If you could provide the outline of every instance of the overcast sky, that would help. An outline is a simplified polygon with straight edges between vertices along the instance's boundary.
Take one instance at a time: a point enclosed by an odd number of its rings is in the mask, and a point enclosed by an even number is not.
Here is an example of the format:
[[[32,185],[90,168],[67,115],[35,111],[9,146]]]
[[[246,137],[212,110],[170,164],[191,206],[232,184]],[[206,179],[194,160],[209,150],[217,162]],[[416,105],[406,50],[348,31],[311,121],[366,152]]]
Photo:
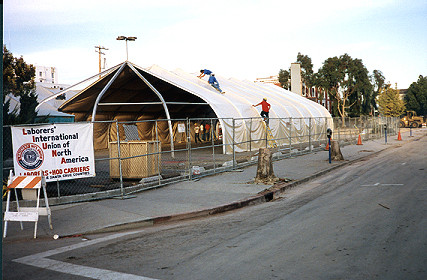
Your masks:
[[[371,74],[374,69],[381,70],[389,83],[398,83],[398,88],[406,88],[421,75],[427,76],[427,1],[423,0],[293,0],[222,0],[210,1],[178,0],[128,0],[112,1],[76,0],[70,1],[48,0],[6,0],[4,4],[4,43],[15,56],[23,56],[28,63],[57,67],[60,83],[73,84],[98,73],[98,55],[95,51],[95,46],[100,45],[106,47],[107,69],[126,60],[125,42],[115,40],[119,35],[139,37],[135,42],[129,42],[129,60],[139,66],[146,67],[156,64],[169,70],[180,68],[189,73],[195,73],[204,68],[209,69],[222,76],[248,80],[277,74],[280,69],[288,69],[299,52],[312,58],[315,72],[327,58],[348,53],[351,57],[361,59]]]

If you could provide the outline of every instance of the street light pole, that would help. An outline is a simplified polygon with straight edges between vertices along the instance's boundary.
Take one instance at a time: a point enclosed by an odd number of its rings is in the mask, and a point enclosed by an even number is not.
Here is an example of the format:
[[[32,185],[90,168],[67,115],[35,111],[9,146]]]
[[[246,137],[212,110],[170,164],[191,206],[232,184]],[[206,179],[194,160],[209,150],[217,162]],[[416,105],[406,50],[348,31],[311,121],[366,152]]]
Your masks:
[[[133,37],[119,36],[115,39],[118,40],[125,40],[126,42],[126,61],[128,61],[128,41],[134,41],[138,38],[136,37],[131,36]]]

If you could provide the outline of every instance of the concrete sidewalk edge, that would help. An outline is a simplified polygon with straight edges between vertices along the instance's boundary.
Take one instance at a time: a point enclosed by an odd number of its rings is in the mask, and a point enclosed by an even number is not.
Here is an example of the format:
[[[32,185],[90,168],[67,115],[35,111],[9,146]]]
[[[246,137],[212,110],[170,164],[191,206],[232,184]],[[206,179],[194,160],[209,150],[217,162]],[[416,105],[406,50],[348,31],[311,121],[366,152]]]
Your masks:
[[[253,196],[226,204],[198,210],[170,215],[154,217],[145,219],[139,221],[123,223],[118,224],[92,230],[82,233],[62,237],[67,237],[79,235],[83,235],[99,233],[104,233],[127,230],[179,221],[181,221],[210,216],[230,211],[271,201],[275,199],[285,191],[296,186],[326,174],[332,171],[355,162],[363,160],[367,158],[375,156],[391,148],[397,147],[394,145],[390,145],[389,147],[354,160],[347,160],[343,162],[309,176],[302,179],[286,183],[278,183],[254,196]],[[417,139],[419,137],[406,141],[411,142]]]

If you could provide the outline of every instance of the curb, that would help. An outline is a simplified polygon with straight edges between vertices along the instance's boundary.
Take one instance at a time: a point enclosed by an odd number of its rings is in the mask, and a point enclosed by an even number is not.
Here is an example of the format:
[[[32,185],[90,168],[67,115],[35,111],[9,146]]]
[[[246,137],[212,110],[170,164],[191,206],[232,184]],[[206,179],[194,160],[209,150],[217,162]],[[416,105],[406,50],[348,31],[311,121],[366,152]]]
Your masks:
[[[92,230],[83,233],[61,236],[61,238],[70,237],[77,235],[82,235],[113,232],[133,229],[180,221],[188,220],[196,218],[206,217],[234,210],[240,209],[244,207],[256,205],[274,200],[276,198],[285,191],[315,178],[319,177],[344,166],[373,157],[383,152],[396,147],[396,145],[390,145],[390,146],[362,157],[356,159],[343,162],[326,169],[313,174],[302,179],[287,183],[279,183],[263,191],[258,194],[244,199],[221,205],[209,208],[202,209],[194,211],[150,218],[133,222],[123,223]],[[408,143],[419,139],[425,136],[425,135],[405,141]]]

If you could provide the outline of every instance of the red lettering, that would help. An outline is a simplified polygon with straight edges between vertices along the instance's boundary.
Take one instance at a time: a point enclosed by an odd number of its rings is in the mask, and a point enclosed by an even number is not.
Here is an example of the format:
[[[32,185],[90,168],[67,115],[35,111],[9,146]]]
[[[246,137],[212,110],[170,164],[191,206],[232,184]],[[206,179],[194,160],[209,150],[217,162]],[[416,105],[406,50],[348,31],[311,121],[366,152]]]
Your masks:
[[[52,157],[56,157],[57,155],[57,150],[52,150]],[[64,160],[64,159],[63,158],[63,160]],[[61,163],[62,163],[62,162],[61,161]]]
[[[27,135],[26,131],[24,130],[26,129],[22,129],[23,131],[23,135]]]
[[[63,157],[61,161],[61,164],[65,164],[66,162],[65,158]]]

